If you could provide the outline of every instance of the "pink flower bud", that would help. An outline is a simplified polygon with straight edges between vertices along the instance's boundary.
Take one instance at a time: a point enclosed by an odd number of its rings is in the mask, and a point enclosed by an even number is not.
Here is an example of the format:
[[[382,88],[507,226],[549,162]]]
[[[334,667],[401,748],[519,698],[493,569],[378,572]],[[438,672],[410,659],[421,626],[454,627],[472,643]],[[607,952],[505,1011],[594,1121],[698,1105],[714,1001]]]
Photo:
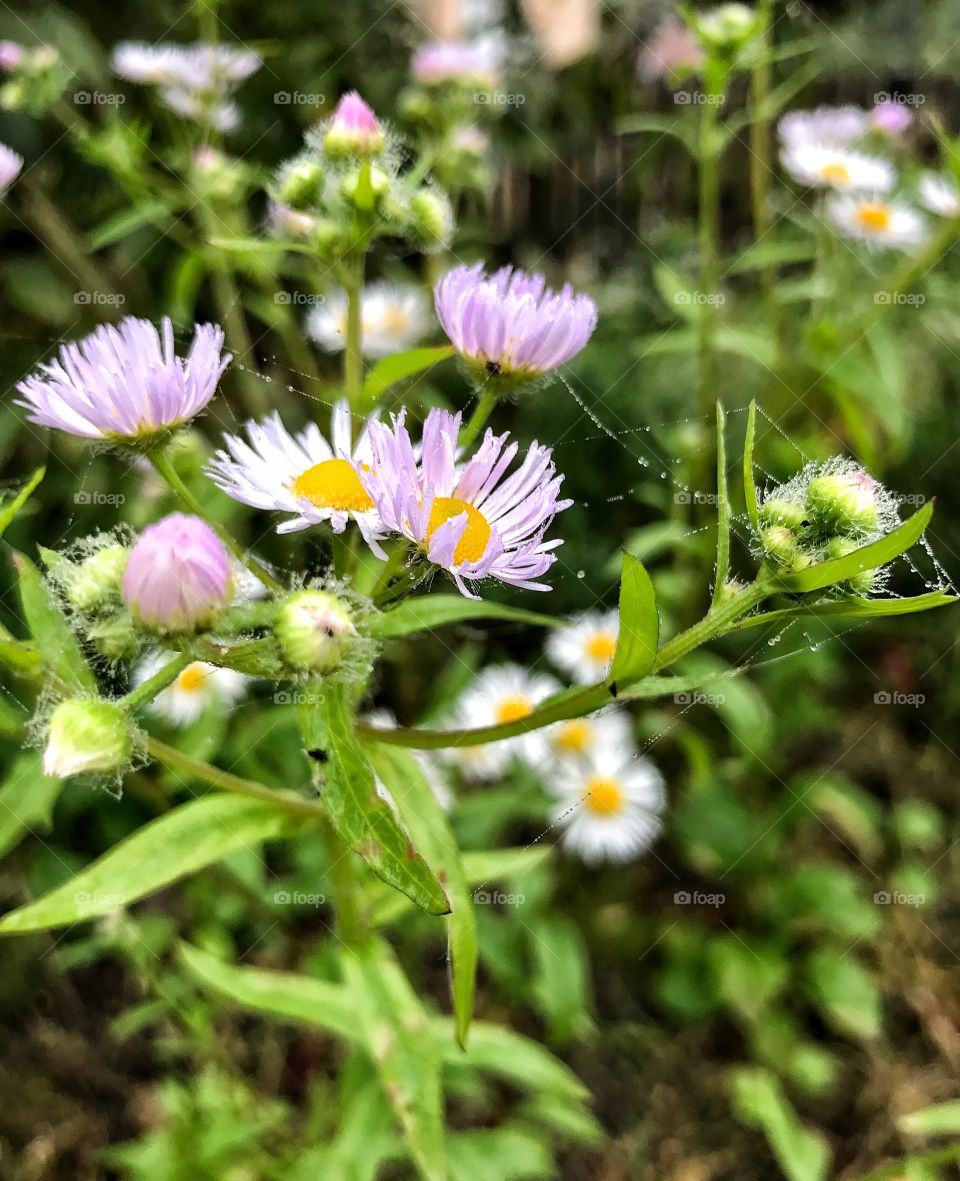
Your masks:
[[[335,111],[331,122],[324,137],[324,148],[328,155],[336,156],[349,155],[375,155],[382,150],[384,143],[383,130],[373,110],[354,90],[342,97]]]
[[[123,582],[123,600],[139,623],[158,631],[185,631],[210,622],[230,598],[231,571],[228,555],[222,543],[211,528],[199,518],[175,512],[144,530],[128,559]]]

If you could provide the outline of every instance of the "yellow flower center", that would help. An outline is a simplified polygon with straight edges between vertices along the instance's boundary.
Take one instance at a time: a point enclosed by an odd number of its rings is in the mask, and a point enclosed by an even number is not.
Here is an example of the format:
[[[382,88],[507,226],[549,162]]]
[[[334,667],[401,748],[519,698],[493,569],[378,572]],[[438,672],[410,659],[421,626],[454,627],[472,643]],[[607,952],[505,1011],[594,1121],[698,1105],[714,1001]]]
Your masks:
[[[356,471],[349,461],[341,458],[333,458],[315,465],[298,476],[291,485],[291,490],[296,497],[307,499],[316,507],[348,512],[360,512],[374,508],[373,501],[364,488]]]
[[[464,500],[452,497],[439,497],[434,499],[427,528],[426,540],[429,541],[438,528],[453,518],[466,514],[467,518],[467,525],[456,547],[454,554],[454,562],[458,565],[468,562],[478,562],[486,551],[491,535],[491,527],[481,512]]]
[[[617,780],[600,776],[595,776],[588,779],[584,801],[585,806],[596,815],[606,817],[613,815],[620,811],[624,802],[624,795],[623,788]]]
[[[890,227],[891,221],[891,214],[889,209],[886,205],[876,202],[862,202],[858,208],[856,216],[863,228],[871,232],[880,233],[887,231]]]
[[[399,336],[407,332],[410,324],[410,317],[405,309],[398,307],[386,308],[383,314],[383,329],[386,333]]]
[[[600,663],[608,663],[614,656],[617,640],[615,635],[609,632],[598,632],[588,638],[585,645],[585,650],[589,658]]]
[[[196,692],[202,688],[208,672],[202,663],[196,662],[189,665],[179,674],[176,684],[179,689],[189,692]]]
[[[591,725],[582,718],[564,723],[559,729],[554,740],[554,746],[556,750],[571,754],[583,754],[588,750],[591,744]]]
[[[850,184],[851,179],[849,171],[843,163],[837,162],[833,162],[824,166],[820,172],[821,179],[830,184],[841,186],[845,186]]]
[[[501,724],[511,722],[527,716],[532,712],[532,704],[527,698],[518,696],[513,698],[507,698],[498,703],[495,710],[496,723]]]

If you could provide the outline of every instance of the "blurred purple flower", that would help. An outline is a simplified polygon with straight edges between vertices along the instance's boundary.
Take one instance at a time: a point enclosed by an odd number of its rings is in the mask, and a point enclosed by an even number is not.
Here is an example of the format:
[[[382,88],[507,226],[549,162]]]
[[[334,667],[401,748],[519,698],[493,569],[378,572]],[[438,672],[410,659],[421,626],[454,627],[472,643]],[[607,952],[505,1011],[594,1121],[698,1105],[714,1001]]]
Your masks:
[[[224,546],[210,526],[197,517],[175,512],[145,529],[130,554],[124,576],[122,593],[124,602],[139,622],[157,631],[185,631],[209,621],[229,601],[231,578],[230,560]]]
[[[450,81],[459,81],[494,86],[498,80],[499,72],[489,47],[480,43],[452,42],[436,42],[422,46],[414,55],[411,66],[413,75],[417,81],[426,86],[437,85]]]
[[[896,136],[904,133],[911,125],[913,121],[913,114],[903,102],[885,101],[877,104],[870,113],[870,120],[873,127],[887,134]]]
[[[0,43],[0,70],[7,72],[14,70],[22,60],[24,53],[23,47],[19,44],[10,40],[2,40]]]
[[[547,288],[542,274],[528,275],[507,265],[488,278],[484,273],[482,263],[454,268],[439,280],[435,289],[436,311],[442,327],[461,355],[493,376],[514,376],[522,379],[539,377],[571,359],[585,346],[597,324],[597,307],[589,296],[574,293],[569,283],[558,293]]]
[[[31,421],[82,437],[115,440],[142,438],[169,429],[193,417],[212,399],[218,382],[231,358],[222,352],[224,337],[222,329],[212,324],[198,325],[186,359],[175,355],[173,329],[169,317],[162,320],[162,334],[150,321],[126,316],[117,326],[103,324],[84,340],[62,345],[57,359],[43,364],[16,387]]]
[[[488,430],[476,454],[462,466],[457,463],[457,444],[462,416],[433,408],[426,418],[419,457],[405,425],[405,410],[393,418],[392,426],[375,421],[368,426],[371,455],[370,468],[358,468],[358,475],[375,503],[385,529],[404,535],[426,553],[428,560],[451,573],[461,594],[477,599],[466,584],[488,577],[526,589],[546,591],[551,587],[539,581],[557,559],[553,551],[562,540],[543,541],[554,516],[574,502],[558,498],[563,477],[555,473],[551,450],[534,442],[514,473],[505,475],[518,451],[518,444]]]
[[[638,65],[641,78],[647,82],[698,69],[705,61],[705,53],[695,34],[686,24],[671,18],[660,25],[640,55]]]

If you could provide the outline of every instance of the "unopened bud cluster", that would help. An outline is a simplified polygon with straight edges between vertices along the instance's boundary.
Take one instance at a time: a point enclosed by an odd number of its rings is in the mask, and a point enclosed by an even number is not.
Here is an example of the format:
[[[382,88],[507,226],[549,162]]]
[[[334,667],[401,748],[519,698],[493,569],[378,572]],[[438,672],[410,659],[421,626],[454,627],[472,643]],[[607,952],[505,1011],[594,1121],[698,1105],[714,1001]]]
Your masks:
[[[0,108],[7,110],[24,110],[37,117],[61,97],[71,77],[71,72],[55,48],[48,45],[29,47],[7,40],[0,43]]]

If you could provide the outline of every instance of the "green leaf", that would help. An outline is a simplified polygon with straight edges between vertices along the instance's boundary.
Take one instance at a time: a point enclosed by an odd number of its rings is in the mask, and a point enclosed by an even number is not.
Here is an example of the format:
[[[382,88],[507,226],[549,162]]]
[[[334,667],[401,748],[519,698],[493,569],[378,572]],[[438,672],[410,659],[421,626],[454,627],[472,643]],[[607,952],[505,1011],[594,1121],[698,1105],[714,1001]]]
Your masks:
[[[391,387],[402,380],[412,377],[425,371],[455,355],[457,350],[452,346],[418,348],[382,359],[371,369],[363,384],[362,397],[365,405],[373,407]]]
[[[40,831],[49,832],[53,809],[61,793],[64,783],[61,779],[43,774],[39,754],[32,751],[23,753],[14,763],[0,789],[0,857],[4,856],[29,832]]]
[[[727,486],[725,432],[725,415],[721,404],[718,400],[716,408],[717,448],[717,501],[718,517],[714,590],[713,595],[713,605],[718,604],[728,578],[729,567],[731,513]]]
[[[381,941],[372,941],[361,949],[346,948],[340,956],[345,984],[352,1001],[353,1016],[399,1122],[409,1151],[424,1181],[445,1181],[447,1174],[445,1162],[442,1095],[440,1083],[440,1062],[435,1045],[430,1042],[428,1016],[388,945]]]
[[[543,845],[486,850],[468,851],[462,854],[463,865],[469,881],[472,886],[484,885],[491,881],[500,880],[506,877],[522,877],[525,873],[538,867],[551,857],[553,850],[549,843]]]
[[[933,591],[917,596],[898,598],[867,599],[855,597],[829,602],[810,605],[801,604],[795,607],[774,610],[746,617],[734,624],[732,630],[745,630],[751,627],[794,620],[835,620],[839,621],[890,617],[921,612],[952,604],[958,601],[957,596],[945,591]]]
[[[619,606],[619,635],[608,681],[613,689],[623,688],[646,676],[653,667],[659,640],[659,622],[655,588],[643,564],[624,550]]]
[[[410,599],[373,620],[370,630],[371,634],[378,639],[396,638],[453,623],[490,619],[547,627],[563,626],[563,621],[554,617],[491,602],[470,600],[459,595],[431,594]]]
[[[294,835],[303,830],[305,822],[263,802],[226,795],[211,795],[181,806],[144,826],[81,872],[38,899],[0,918],[0,935],[50,929],[96,918],[130,904],[238,850],[266,840]]]
[[[51,671],[71,690],[83,693],[97,693],[97,681],[85,660],[76,637],[64,617],[56,607],[46,582],[32,562],[24,555],[14,550],[13,559],[17,572],[23,615],[31,634]]]
[[[91,231],[90,244],[93,251],[99,250],[118,241],[145,226],[150,225],[160,226],[176,210],[176,204],[169,199],[151,196],[142,199],[132,206],[107,218]]]
[[[45,468],[41,467],[36,470],[14,498],[0,509],[0,537],[2,537],[11,523],[30,496],[45,476]]]
[[[868,1040],[878,1036],[882,1028],[882,1003],[876,982],[870,973],[854,956],[828,948],[823,948],[810,956],[807,965],[808,987],[815,1001],[838,1031],[863,1040]]]
[[[793,592],[807,592],[825,588],[846,580],[866,571],[875,569],[891,561],[912,546],[922,535],[931,517],[935,502],[931,500],[889,534],[840,558],[827,561],[778,580],[778,586]]]
[[[591,1023],[587,1014],[589,995],[586,954],[582,939],[576,926],[566,918],[542,916],[529,926],[529,944],[534,964],[532,991],[541,1010],[547,1018],[551,1038],[562,1042],[588,1031]]]
[[[925,1108],[899,1117],[897,1123],[899,1130],[910,1135],[928,1136],[935,1135],[960,1135],[960,1101],[950,1101]]]
[[[343,685],[324,680],[316,696],[317,704],[301,706],[300,717],[308,751],[322,766],[322,801],[339,836],[360,855],[381,879],[406,895],[428,913],[438,915],[450,913],[449,901],[424,860],[411,846],[388,803],[377,794],[373,770],[354,733],[352,713],[348,705]]]
[[[473,1011],[477,962],[477,929],[474,901],[454,834],[415,757],[403,748],[370,742],[368,746],[374,770],[393,798],[403,822],[431,870],[446,888],[451,908],[447,921],[451,975],[451,986],[458,1042],[465,1046]]]
[[[629,116],[618,121],[617,129],[620,134],[627,134],[639,132],[646,132],[672,136],[681,142],[692,156],[697,157],[697,128],[688,120],[664,114],[642,114]]]
[[[774,266],[810,261],[815,256],[815,246],[811,239],[805,238],[794,241],[767,241],[754,245],[732,260],[726,269],[727,274],[739,274]]]
[[[537,1181],[557,1175],[550,1153],[545,1143],[530,1131],[515,1127],[502,1127],[463,1132],[450,1137],[449,1144],[450,1178],[454,1181],[475,1181],[479,1178],[494,1178],[498,1181]]]
[[[780,1082],[773,1073],[763,1067],[740,1067],[731,1072],[734,1105],[741,1120],[762,1130],[766,1136],[781,1168],[788,1181],[826,1181],[830,1164],[830,1152],[824,1137],[819,1133],[804,1127],[783,1093]]]

